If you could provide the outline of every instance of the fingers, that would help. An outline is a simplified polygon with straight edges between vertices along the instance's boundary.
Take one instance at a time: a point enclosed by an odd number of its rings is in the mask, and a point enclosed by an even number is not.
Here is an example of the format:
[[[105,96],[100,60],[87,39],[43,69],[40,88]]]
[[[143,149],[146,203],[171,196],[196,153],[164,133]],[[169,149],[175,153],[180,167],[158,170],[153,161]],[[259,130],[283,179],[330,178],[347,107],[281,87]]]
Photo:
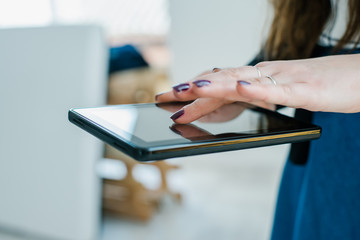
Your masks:
[[[265,61],[257,64],[255,66],[256,69],[260,71],[261,77],[263,77],[267,75],[275,75],[279,73],[285,68],[289,69],[289,68],[286,61]]]
[[[253,104],[259,106],[274,110],[276,104],[294,107],[301,107],[306,105],[306,100],[300,98],[307,95],[308,85],[303,82],[299,82],[294,81],[288,76],[282,76],[280,69],[286,65],[286,62],[278,62],[275,67],[270,63],[264,62],[255,67],[251,66],[247,66],[239,68],[234,68],[222,69],[216,68],[200,75],[192,81],[175,85],[171,91],[157,95],[155,99],[159,102],[182,101],[189,101],[196,100],[192,103],[187,105],[177,112],[173,114],[171,118],[177,123],[189,123],[200,118],[226,104],[237,101],[248,102]]]
[[[239,85],[242,85],[238,82],[247,83],[250,85],[260,86],[264,86],[266,88],[271,88],[275,86],[273,81],[266,77],[262,77],[264,78],[249,79],[246,81],[241,80],[239,81],[234,81],[212,82],[206,82],[206,84],[200,83],[207,80],[198,80],[198,87],[196,83],[192,88],[192,95],[195,95],[199,98],[215,98],[220,101],[229,102],[233,102],[237,101],[242,102],[247,102],[260,107],[266,108],[271,110],[275,110],[275,106],[273,102],[264,101],[261,95],[243,94],[238,91]]]
[[[239,81],[245,83],[255,84],[260,85],[277,85],[275,78],[269,76],[266,77],[249,79],[245,80],[224,80],[220,81],[202,80],[197,80],[193,82],[193,86],[191,88],[191,92],[192,96],[202,97],[209,98],[216,98],[231,101],[249,101],[253,99],[248,99],[246,95],[241,95],[236,89]]]
[[[160,93],[155,96],[155,101],[160,103],[163,102],[171,102],[176,101],[176,99],[172,91],[170,91],[166,92]]]
[[[272,87],[272,82],[267,78],[261,78],[259,79],[250,79],[247,81],[234,81],[212,82],[208,80],[196,80],[192,83],[181,84],[174,86],[175,90],[158,95],[157,100],[158,102],[181,101],[187,101],[196,100],[191,104],[190,104],[173,114],[172,119],[177,123],[189,123],[196,120],[228,103],[236,101],[242,101],[249,102],[255,105],[273,110],[274,110],[274,105],[270,103],[262,101],[261,91],[256,93],[250,89],[242,88],[238,82],[247,83],[252,86],[263,85]]]
[[[220,122],[226,122],[232,120],[238,116],[243,112],[245,108],[243,104],[235,103],[231,104],[228,104],[224,105],[212,112],[204,116],[199,119],[199,122],[213,122],[211,123]]]
[[[282,105],[297,108],[301,108],[305,106],[309,98],[307,93],[309,89],[308,88],[307,84],[302,83],[286,84],[276,84],[278,85],[270,84],[263,84],[250,81],[239,81],[236,89],[239,95],[243,96],[251,101],[257,101],[264,102],[270,104]]]
[[[258,71],[252,66],[246,66],[238,68],[229,68],[225,69],[215,68],[211,71],[204,72],[204,73],[196,77],[193,81],[189,82],[182,83],[174,86],[172,90],[164,93],[158,94],[155,98],[157,102],[182,101],[190,101],[200,97],[213,97],[223,99],[234,100],[246,100],[244,99],[240,99],[235,90],[236,80],[243,79],[249,79],[254,78],[258,76]],[[213,86],[205,91],[202,91],[200,88],[210,85],[211,84]]]
[[[179,124],[184,124],[192,122],[213,111],[228,103],[214,98],[199,98],[190,104],[185,106],[185,107],[173,114],[171,117],[173,121]]]
[[[155,96],[155,100],[158,102],[164,102],[183,101],[190,101],[196,99],[197,97],[191,90],[191,83],[183,83],[181,84],[175,85],[172,90],[167,92],[158,94]]]

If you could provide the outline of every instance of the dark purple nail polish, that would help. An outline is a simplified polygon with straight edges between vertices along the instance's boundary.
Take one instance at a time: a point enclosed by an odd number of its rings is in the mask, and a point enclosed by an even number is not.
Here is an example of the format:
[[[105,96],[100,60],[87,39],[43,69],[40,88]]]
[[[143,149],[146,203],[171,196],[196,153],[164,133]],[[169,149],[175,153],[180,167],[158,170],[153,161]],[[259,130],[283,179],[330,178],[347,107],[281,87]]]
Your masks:
[[[184,110],[182,109],[178,111],[173,114],[170,118],[173,120],[175,120],[182,116],[184,114]]]
[[[173,86],[173,89],[177,92],[185,91],[189,89],[190,87],[191,86],[187,83],[184,83],[180,84]]]
[[[211,81],[207,80],[197,80],[192,83],[194,84],[198,87],[200,87],[207,86],[211,84]]]
[[[246,81],[240,80],[236,82],[238,82],[238,84],[245,85],[251,85],[251,83]]]

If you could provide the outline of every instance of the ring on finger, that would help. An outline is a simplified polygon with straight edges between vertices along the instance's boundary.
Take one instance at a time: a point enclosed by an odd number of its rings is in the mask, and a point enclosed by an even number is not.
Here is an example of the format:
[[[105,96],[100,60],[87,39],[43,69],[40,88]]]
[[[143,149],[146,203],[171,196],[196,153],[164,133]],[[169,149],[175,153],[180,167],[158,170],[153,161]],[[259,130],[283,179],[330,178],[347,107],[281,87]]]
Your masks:
[[[262,76],[260,69],[258,67],[254,66],[255,70],[256,69],[258,76],[258,78],[261,78]]]
[[[264,76],[271,80],[271,81],[276,87],[277,83],[276,81],[275,78],[270,75],[268,75]]]

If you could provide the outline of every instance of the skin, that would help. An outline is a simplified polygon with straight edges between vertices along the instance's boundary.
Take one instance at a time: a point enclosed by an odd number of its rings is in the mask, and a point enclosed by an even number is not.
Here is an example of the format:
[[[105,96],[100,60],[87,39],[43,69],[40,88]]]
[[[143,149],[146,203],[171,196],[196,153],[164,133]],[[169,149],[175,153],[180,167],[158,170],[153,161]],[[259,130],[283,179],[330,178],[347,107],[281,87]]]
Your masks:
[[[191,86],[187,90],[178,92],[173,90],[157,95],[155,99],[159,102],[180,101],[189,101],[194,100],[194,102],[183,107],[184,114],[174,121],[181,124],[189,123],[219,108],[224,105],[237,101],[241,101],[268,108],[273,109],[275,105],[281,105],[296,108],[301,108],[313,111],[352,113],[360,112],[360,54],[350,54],[298,60],[261,62],[255,66],[260,70],[262,77],[258,78],[258,73],[254,66],[246,66],[235,68],[217,69],[214,71],[208,71],[196,77],[192,81],[186,82]],[[197,80],[209,80],[210,84],[205,86],[199,87],[192,83]],[[270,75],[276,80],[277,84],[275,86],[272,82],[266,75]],[[239,83],[239,79],[250,84]]]

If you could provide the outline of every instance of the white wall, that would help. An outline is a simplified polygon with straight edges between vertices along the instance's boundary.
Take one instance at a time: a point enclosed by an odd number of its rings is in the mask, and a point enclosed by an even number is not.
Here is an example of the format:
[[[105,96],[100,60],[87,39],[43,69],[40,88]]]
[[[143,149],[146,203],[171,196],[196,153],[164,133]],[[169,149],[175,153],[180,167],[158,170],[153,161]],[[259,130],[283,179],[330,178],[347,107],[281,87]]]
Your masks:
[[[205,70],[211,69],[214,67],[232,67],[244,65],[258,52],[265,34],[263,33],[265,20],[270,18],[268,12],[269,8],[267,0],[243,0],[239,1],[233,0],[180,0],[170,0],[170,12],[171,24],[169,38],[169,43],[172,55],[171,70],[170,74],[174,82],[181,82],[186,81]]]
[[[96,165],[103,153],[103,143],[70,123],[67,118],[67,113],[70,108],[103,105],[106,98],[107,49],[102,29],[96,26],[72,26],[68,25],[51,27],[0,29],[0,107],[1,111],[0,130],[0,240],[2,230],[33,239],[89,240],[98,239],[101,205],[100,180],[96,172]]]

